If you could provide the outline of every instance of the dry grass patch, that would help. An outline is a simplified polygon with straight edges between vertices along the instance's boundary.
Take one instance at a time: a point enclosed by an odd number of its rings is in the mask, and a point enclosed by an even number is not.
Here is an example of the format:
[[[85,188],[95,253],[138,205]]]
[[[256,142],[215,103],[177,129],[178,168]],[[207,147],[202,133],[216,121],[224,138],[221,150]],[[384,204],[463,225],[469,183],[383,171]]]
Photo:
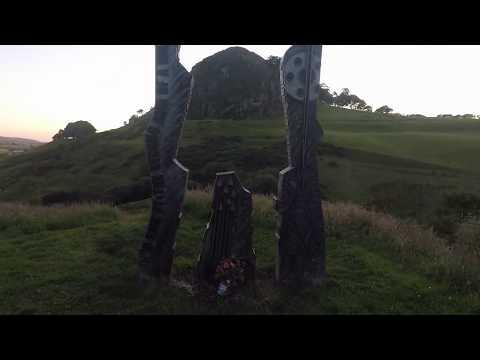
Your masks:
[[[409,263],[423,271],[444,279],[456,286],[480,289],[480,227],[462,223],[457,233],[456,240],[453,244],[434,234],[431,228],[426,228],[412,221],[400,220],[388,214],[372,211],[358,205],[340,202],[335,203],[323,202],[327,236],[331,239],[336,238],[342,241],[360,241],[380,245],[394,251],[395,258]],[[92,203],[67,206],[54,206],[50,207],[36,206],[18,203],[0,203],[0,229],[3,235],[31,234],[43,231],[60,230],[92,225],[103,222],[122,221],[136,214],[106,205]],[[211,188],[187,191],[183,213],[194,218],[208,219],[212,198]],[[274,231],[277,215],[273,208],[273,197],[253,194],[253,219],[255,227]],[[143,201],[138,211],[146,216],[149,210],[149,201]]]
[[[365,224],[368,234],[368,240],[372,237],[381,238],[384,243],[395,250],[400,258],[407,261],[416,261],[428,271],[441,278],[447,279],[453,286],[480,288],[480,229],[462,225],[456,237],[457,241],[452,244],[434,234],[432,228],[426,228],[412,221],[400,220],[388,214],[372,211],[351,203],[332,203],[324,202],[323,206],[326,220],[327,232],[341,231],[345,227],[361,224]]]

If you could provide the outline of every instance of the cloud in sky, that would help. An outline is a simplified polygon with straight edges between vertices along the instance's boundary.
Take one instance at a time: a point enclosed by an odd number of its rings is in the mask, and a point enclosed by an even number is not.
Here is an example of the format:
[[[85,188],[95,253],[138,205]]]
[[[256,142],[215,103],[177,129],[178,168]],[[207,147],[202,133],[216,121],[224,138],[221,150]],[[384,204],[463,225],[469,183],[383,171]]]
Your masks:
[[[71,121],[84,120],[90,121],[100,131],[118,127],[140,108],[147,110],[154,105],[154,46],[105,46],[101,45],[83,46],[4,46],[0,47],[0,136],[28,137],[45,141],[49,141],[54,133]],[[324,45],[321,80],[335,90],[347,87],[375,108],[386,104],[401,113],[421,113],[425,115],[480,113],[480,105],[477,101],[477,86],[480,82],[480,73],[477,69],[480,62],[480,46],[404,46],[394,45],[390,46]],[[180,53],[181,61],[189,71],[196,62],[232,45],[183,45]],[[265,58],[271,55],[282,56],[289,45],[241,45]]]

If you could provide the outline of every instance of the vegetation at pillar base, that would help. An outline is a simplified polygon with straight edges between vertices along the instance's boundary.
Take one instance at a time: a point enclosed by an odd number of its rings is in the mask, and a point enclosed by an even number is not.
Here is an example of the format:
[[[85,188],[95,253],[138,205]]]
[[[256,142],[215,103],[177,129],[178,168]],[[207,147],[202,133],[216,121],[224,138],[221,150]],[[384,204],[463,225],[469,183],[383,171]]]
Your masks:
[[[47,207],[0,203],[0,284],[0,314],[227,314],[231,313],[288,314],[478,314],[480,310],[479,286],[480,282],[478,244],[475,240],[480,229],[463,225],[460,230],[463,240],[453,247],[430,231],[410,222],[399,220],[387,214],[375,213],[354,204],[325,202],[324,206],[327,231],[327,281],[319,288],[306,290],[296,293],[278,289],[274,286],[275,248],[273,237],[277,220],[269,197],[255,195],[254,200],[254,245],[257,258],[256,295],[248,295],[238,303],[229,303],[220,298],[213,303],[192,297],[185,289],[172,287],[141,292],[136,286],[137,252],[149,216],[150,204],[148,200],[129,204],[116,208],[105,205],[87,204],[68,207]],[[188,191],[183,218],[178,231],[176,253],[173,266],[173,279],[187,284],[191,282],[201,244],[201,236],[210,211],[211,194],[201,191]]]

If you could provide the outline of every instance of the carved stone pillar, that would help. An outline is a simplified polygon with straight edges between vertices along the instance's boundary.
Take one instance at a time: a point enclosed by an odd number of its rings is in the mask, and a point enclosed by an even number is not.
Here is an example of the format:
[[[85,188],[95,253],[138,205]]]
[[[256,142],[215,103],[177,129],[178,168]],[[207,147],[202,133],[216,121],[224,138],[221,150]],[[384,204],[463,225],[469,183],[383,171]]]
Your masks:
[[[193,85],[193,80],[190,74],[179,62],[179,45],[158,45],[156,49],[155,63],[156,67],[156,81],[154,114],[147,126],[145,134],[145,142],[152,183],[152,206],[150,219],[144,240],[139,251],[140,283],[144,283],[150,279],[169,279],[175,248],[175,238],[180,219],[188,178],[188,170],[176,158],[182,130],[188,109]]]
[[[276,280],[281,284],[289,286],[318,285],[325,276],[325,251],[324,222],[322,209],[317,156],[317,146],[323,133],[316,119],[316,111],[317,99],[320,92],[320,72],[322,48],[317,45],[297,45],[289,48],[282,60],[280,68],[282,98],[288,131],[287,142],[289,166],[279,173],[278,196],[275,200],[275,206],[280,216],[277,237],[277,253]]]

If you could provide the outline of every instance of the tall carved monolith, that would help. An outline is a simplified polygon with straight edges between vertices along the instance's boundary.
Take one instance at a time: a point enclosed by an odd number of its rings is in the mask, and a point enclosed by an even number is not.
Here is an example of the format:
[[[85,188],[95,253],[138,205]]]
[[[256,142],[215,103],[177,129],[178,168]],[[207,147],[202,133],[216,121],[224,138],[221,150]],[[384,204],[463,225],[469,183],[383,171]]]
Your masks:
[[[188,170],[176,158],[183,126],[187,113],[193,85],[192,75],[179,63],[179,55],[180,45],[158,45],[155,49],[155,65],[156,69],[154,114],[147,126],[145,134],[146,149],[152,184],[152,205],[150,219],[144,240],[139,251],[140,283],[144,284],[149,280],[169,279],[171,271],[175,247],[176,232],[181,218],[181,213],[188,180]]]
[[[324,226],[317,158],[317,147],[322,136],[322,131],[316,119],[316,111],[317,99],[320,92],[320,73],[322,49],[321,45],[296,45],[289,48],[282,59],[280,70],[281,87],[284,112],[288,129],[287,136],[288,160],[289,166],[279,173],[278,194],[275,200],[275,207],[279,214],[279,224],[277,232],[277,252],[276,279],[280,284],[293,287],[320,284],[325,276],[325,245]]]
[[[206,227],[203,240],[202,249],[197,265],[196,281],[198,285],[215,283],[213,278],[217,266],[222,259],[230,258],[246,262],[246,282],[253,280],[255,268],[255,254],[252,245],[252,237],[253,229],[251,221],[252,205],[252,194],[242,186],[235,172],[216,173],[211,215],[210,220]]]

